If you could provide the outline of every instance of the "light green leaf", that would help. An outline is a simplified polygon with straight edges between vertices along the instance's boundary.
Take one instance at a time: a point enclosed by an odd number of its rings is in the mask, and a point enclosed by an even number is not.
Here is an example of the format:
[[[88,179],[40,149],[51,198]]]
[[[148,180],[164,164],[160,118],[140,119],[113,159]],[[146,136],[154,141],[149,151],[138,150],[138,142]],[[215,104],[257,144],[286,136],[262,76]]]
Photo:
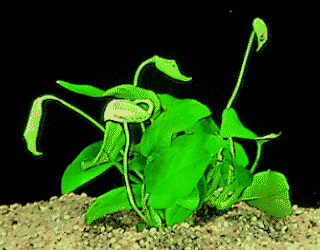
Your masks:
[[[154,111],[152,116],[151,119],[155,119],[161,112],[160,107],[161,109],[161,106],[160,101],[158,97],[153,91],[138,87],[139,86],[134,86],[130,84],[125,84],[117,86],[116,86],[106,91],[103,95],[104,96],[109,96],[126,99],[132,101],[134,101],[140,99],[147,99],[152,101],[154,105]]]
[[[256,51],[256,52],[260,50],[263,45],[267,40],[268,38],[268,34],[267,27],[263,20],[259,18],[255,18],[252,25],[253,25],[253,27],[258,39],[258,47]]]

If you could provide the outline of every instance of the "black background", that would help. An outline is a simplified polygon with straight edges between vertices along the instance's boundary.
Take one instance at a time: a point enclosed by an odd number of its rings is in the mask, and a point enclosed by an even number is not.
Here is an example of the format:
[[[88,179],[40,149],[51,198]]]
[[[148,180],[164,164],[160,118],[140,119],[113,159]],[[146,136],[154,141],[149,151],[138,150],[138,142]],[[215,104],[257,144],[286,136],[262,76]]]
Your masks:
[[[94,10],[59,10],[48,16],[46,11],[26,16],[13,33],[14,43],[6,49],[12,54],[6,64],[12,71],[2,98],[4,118],[2,161],[2,175],[0,204],[29,203],[61,196],[60,186],[63,173],[67,167],[85,147],[103,138],[102,132],[81,116],[56,101],[45,101],[43,107],[44,112],[37,142],[37,150],[44,153],[38,158],[28,151],[23,136],[33,102],[36,98],[48,94],[54,95],[84,111],[102,124],[102,114],[107,101],[113,98],[92,98],[74,93],[56,84],[55,80],[62,80],[75,84],[86,84],[105,90],[121,84],[132,84],[136,69],[144,61],[155,55],[176,60],[181,73],[194,79],[187,86],[164,75],[153,66],[147,66],[141,73],[138,86],[160,93],[166,93],[181,99],[195,99],[208,106],[216,123],[220,126],[222,113],[236,84],[252,28],[254,17],[261,17],[269,27],[269,40],[261,52],[255,53],[258,39],[254,39],[239,92],[233,106],[243,124],[260,136],[282,131],[280,138],[263,144],[261,157],[255,173],[269,169],[283,173],[286,177],[290,187],[289,193],[292,204],[307,207],[319,207],[319,189],[316,157],[311,151],[314,146],[309,142],[314,139],[307,122],[312,123],[313,117],[306,112],[310,110],[309,83],[302,75],[304,62],[301,58],[299,34],[304,34],[295,24],[296,18],[285,12],[255,10],[247,11],[232,9],[192,9],[169,11],[165,8],[143,13],[128,14],[117,9],[100,9],[97,5]],[[94,198],[112,189],[124,185],[121,175],[114,166],[92,184],[74,192],[78,194],[85,192]],[[239,141],[247,152],[251,165],[255,158],[256,149],[255,142]]]

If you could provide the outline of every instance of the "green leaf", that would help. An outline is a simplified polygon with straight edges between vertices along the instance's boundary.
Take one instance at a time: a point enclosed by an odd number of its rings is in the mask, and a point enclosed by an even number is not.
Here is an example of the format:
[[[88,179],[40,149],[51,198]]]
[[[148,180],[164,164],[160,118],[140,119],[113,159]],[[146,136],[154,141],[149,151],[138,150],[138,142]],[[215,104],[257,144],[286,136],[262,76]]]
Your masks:
[[[215,133],[219,133],[219,128],[216,124],[211,117],[208,117],[201,119],[195,123],[192,127],[192,132],[196,134],[199,133],[211,134],[214,135]]]
[[[110,162],[110,159],[115,160],[118,156],[120,152],[125,144],[125,137],[124,132],[122,126],[118,123],[107,121],[106,124],[105,136],[106,141],[104,145],[103,154],[97,159],[95,158],[89,161],[85,161],[85,166],[83,166],[83,169],[89,169],[98,165],[105,162],[107,158]]]
[[[233,108],[228,108],[223,111],[222,118],[222,123],[220,132],[220,136],[224,138],[229,138],[234,137],[248,139],[253,139],[257,137],[257,135],[253,132],[247,128],[242,125],[241,121],[240,121],[236,112]]]
[[[259,18],[255,18],[252,24],[255,32],[257,36],[258,40],[258,47],[256,51],[256,52],[260,50],[263,45],[267,40],[268,38],[268,34],[267,27],[263,20]]]
[[[125,210],[129,210],[133,208],[132,207],[129,200],[127,195],[127,191],[125,186],[123,186],[112,190],[98,197],[95,201],[91,203],[86,213],[85,220],[85,224],[89,224],[93,221],[105,215],[105,214],[109,214]],[[136,203],[139,208],[143,207],[142,206],[141,201],[141,184],[132,184],[132,192]]]
[[[219,142],[217,142],[216,152],[209,152],[206,146],[208,140],[214,140],[213,136],[201,134],[202,135],[186,135],[177,137],[171,147],[163,150],[157,155],[153,161],[148,163],[145,169],[145,177],[144,182],[146,185],[146,193],[150,194],[148,203],[156,209],[163,209],[168,207],[171,203],[168,202],[169,197],[175,197],[180,198],[188,196],[197,185],[199,182],[207,167],[213,154],[218,152],[219,148]],[[166,199],[163,199],[164,195],[167,195]]]
[[[179,224],[189,218],[193,212],[193,210],[190,210],[182,207],[177,204],[174,204],[174,205],[167,209],[166,208],[165,214],[166,222],[167,226],[171,227],[172,226],[175,224]]]
[[[111,163],[106,163],[102,164],[97,167],[83,171],[81,168],[81,162],[85,160],[91,160],[95,158],[99,151],[102,145],[102,141],[98,141],[85,148],[66,169],[63,175],[61,183],[61,193],[64,194],[68,193],[72,191],[93,179],[101,174],[105,171],[114,165]]]
[[[249,164],[249,160],[245,152],[245,151],[241,145],[240,143],[234,142],[235,152],[235,161],[237,166],[240,166],[244,168]]]
[[[37,156],[44,154],[42,152],[38,152],[36,148],[36,142],[42,114],[42,102],[47,99],[41,98],[37,98],[34,102],[31,110],[26,129],[23,135],[27,143],[27,147],[31,153],[32,152],[35,156]]]
[[[160,100],[161,101],[161,105],[164,110],[166,110],[172,106],[172,105],[181,101],[183,100],[181,99],[180,99],[170,96],[172,95],[166,94],[156,94]]]
[[[104,132],[106,130],[101,125],[89,116],[80,110],[66,102],[52,95],[44,95],[44,96],[37,98],[33,103],[26,129],[23,135],[27,143],[28,148],[34,155],[39,156],[37,155],[42,155],[42,152],[38,152],[36,149],[36,141],[42,115],[43,110],[42,109],[42,103],[47,100],[53,100],[58,101],[60,102],[74,111],[78,113],[82,116],[86,118],[94,124],[101,130]]]
[[[150,157],[151,152],[155,153],[160,151],[165,148],[170,147],[171,143],[172,135],[179,132],[186,130],[195,124],[199,120],[205,117],[208,117],[211,113],[208,107],[195,100],[191,99],[185,99],[169,107],[169,109],[162,113],[146,130],[142,137],[141,142],[141,154],[146,157]]]
[[[181,74],[175,60],[171,60],[163,58],[158,56],[154,56],[155,65],[158,70],[171,77],[178,80],[185,81],[189,81],[193,78],[191,77],[187,77]]]
[[[177,202],[177,204],[185,208],[192,210],[196,210],[197,206],[198,207],[200,199],[199,196],[199,192],[197,187],[195,187],[191,193],[186,197],[180,198]]]
[[[205,175],[203,175],[200,180],[197,186],[199,193],[200,201],[198,206],[199,208],[202,207],[203,204],[206,198],[206,197],[208,190],[208,183],[205,177]]]
[[[105,92],[105,91],[102,90],[98,88],[88,85],[78,85],[69,83],[61,80],[57,80],[56,83],[65,88],[76,93],[92,97],[103,97]]]
[[[281,217],[292,214],[292,207],[289,198],[289,186],[286,179],[284,175],[276,171],[272,171],[269,169],[268,171],[260,172],[254,175],[253,176],[253,181],[251,185],[245,189],[241,197],[238,201],[242,200],[246,200],[248,204],[266,212],[272,216],[277,217]]]

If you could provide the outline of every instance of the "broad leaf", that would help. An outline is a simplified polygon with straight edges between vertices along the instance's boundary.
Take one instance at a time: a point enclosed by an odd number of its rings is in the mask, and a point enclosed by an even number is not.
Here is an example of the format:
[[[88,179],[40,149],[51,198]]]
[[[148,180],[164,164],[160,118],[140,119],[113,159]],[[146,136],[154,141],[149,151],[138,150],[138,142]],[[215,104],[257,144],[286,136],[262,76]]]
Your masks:
[[[214,143],[207,143],[216,139],[214,138],[216,137],[203,134],[199,135],[184,135],[176,138],[172,146],[172,147],[162,150],[157,157],[146,166],[145,171],[145,176],[146,192],[150,194],[150,197],[148,203],[156,209],[163,209],[168,207],[172,203],[169,203],[168,199],[174,197],[182,198],[188,196],[197,185],[205,171],[209,163],[212,156],[218,152],[221,146],[219,140]],[[209,152],[208,149],[209,149],[208,145],[212,145],[215,144],[215,148],[211,147],[215,152]],[[163,199],[164,195],[169,196]]]
[[[260,172],[254,175],[253,176],[253,181],[251,185],[245,189],[242,195],[238,201],[245,200],[250,205],[258,208],[258,209],[266,212],[272,216],[277,217],[282,217],[286,215],[290,215],[292,212],[291,202],[290,204],[288,189],[289,191],[289,186],[286,179],[284,175],[276,171],[272,171],[269,169],[268,171]]]
[[[149,126],[146,131],[143,135],[141,141],[141,154],[146,157],[150,156],[152,152],[155,153],[159,152],[165,148],[170,147],[171,143],[171,138],[173,134],[186,130],[195,124],[199,120],[210,115],[211,113],[208,107],[195,100],[191,99],[185,99],[172,106],[167,110],[162,113],[152,124],[152,126]]]

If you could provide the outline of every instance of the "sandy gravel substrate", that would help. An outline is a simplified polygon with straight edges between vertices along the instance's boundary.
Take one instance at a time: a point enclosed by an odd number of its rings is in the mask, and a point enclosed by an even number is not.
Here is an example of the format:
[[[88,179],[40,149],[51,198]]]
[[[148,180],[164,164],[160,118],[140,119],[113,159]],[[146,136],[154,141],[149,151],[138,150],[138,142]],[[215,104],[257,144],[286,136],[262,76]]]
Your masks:
[[[249,206],[244,202],[234,204],[230,209],[223,211],[217,211],[207,206],[194,213],[188,220],[171,228],[171,232],[161,233],[157,228],[150,228],[138,233],[136,225],[144,222],[134,210],[118,212],[110,215],[106,215],[88,225],[84,225],[85,212],[95,198],[89,197],[84,193],[77,195],[70,193],[60,197],[55,196],[48,201],[42,201],[22,206],[20,204],[0,205],[0,250],[16,249],[74,249],[155,249],[234,249],[320,249],[320,209],[300,208],[293,204],[293,214],[280,219],[273,218],[263,212]]]

